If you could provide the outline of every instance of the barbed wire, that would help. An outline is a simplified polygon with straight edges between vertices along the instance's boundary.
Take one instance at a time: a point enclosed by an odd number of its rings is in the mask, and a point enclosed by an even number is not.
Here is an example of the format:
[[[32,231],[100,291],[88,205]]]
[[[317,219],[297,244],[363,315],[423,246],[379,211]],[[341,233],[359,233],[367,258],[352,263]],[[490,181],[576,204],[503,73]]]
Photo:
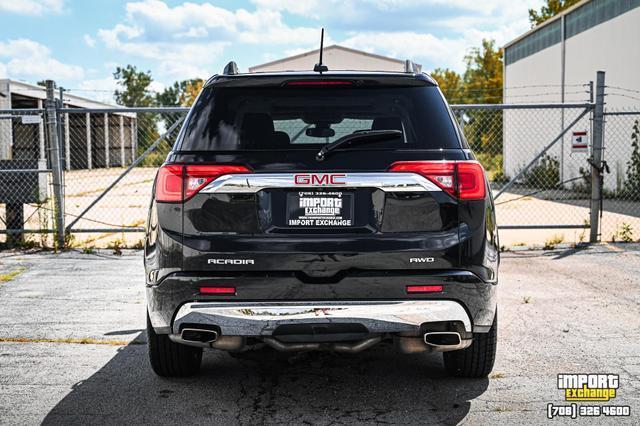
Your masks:
[[[617,96],[626,98],[638,101],[640,101],[640,97],[635,97],[630,95],[619,93],[613,92],[609,92],[605,94],[608,96]]]
[[[625,88],[617,86],[613,86],[605,85],[605,88],[610,88],[625,91],[629,92],[636,93],[640,94],[640,90]]]

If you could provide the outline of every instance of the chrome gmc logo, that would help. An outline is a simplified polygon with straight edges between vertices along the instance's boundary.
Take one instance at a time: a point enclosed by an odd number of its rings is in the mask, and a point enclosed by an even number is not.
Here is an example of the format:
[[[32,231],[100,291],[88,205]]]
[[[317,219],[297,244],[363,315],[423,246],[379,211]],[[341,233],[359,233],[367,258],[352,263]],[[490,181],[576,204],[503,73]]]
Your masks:
[[[345,179],[347,174],[295,174],[294,177],[294,183],[297,185],[315,185],[319,186],[332,185],[342,185],[346,184]]]

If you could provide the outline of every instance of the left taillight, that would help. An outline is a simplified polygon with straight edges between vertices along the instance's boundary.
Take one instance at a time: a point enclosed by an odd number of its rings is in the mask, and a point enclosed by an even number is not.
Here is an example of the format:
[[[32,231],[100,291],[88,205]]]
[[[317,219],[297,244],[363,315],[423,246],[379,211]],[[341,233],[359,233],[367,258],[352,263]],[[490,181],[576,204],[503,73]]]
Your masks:
[[[430,180],[446,192],[459,199],[470,200],[475,200],[484,199],[486,195],[486,185],[484,169],[480,163],[476,161],[400,161],[392,164],[388,171],[397,172],[401,172],[416,173]]]
[[[155,196],[157,202],[182,202],[191,198],[203,188],[211,182],[223,175],[238,173],[249,173],[252,171],[245,166],[237,165],[165,165],[160,168],[157,176]]]

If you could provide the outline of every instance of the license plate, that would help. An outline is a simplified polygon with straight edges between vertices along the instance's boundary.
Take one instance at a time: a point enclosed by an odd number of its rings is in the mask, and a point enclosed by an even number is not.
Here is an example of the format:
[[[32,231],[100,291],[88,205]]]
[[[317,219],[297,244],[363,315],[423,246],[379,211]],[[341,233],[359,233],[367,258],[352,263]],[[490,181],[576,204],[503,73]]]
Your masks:
[[[341,191],[299,191],[287,193],[287,225],[291,227],[312,227],[316,228],[329,227],[348,227],[353,226],[353,193]]]

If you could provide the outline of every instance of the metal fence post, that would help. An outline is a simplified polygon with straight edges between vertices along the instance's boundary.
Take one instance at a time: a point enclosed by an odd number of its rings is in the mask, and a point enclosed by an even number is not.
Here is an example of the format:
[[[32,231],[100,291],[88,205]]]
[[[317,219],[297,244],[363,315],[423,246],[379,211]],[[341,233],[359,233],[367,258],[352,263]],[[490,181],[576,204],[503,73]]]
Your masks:
[[[63,185],[62,165],[60,155],[60,144],[57,126],[57,109],[55,97],[55,83],[51,80],[46,80],[46,90],[47,98],[45,102],[45,113],[47,129],[45,133],[48,140],[48,149],[51,154],[50,158],[52,171],[52,177],[54,197],[54,217],[56,232],[54,236],[58,248],[63,248],[65,244]]]
[[[604,105],[605,71],[597,71],[596,92],[594,113],[593,120],[593,133],[591,167],[591,194],[590,217],[590,242],[594,243],[598,241],[599,218],[601,213],[602,189],[602,171],[603,143],[604,111]]]

